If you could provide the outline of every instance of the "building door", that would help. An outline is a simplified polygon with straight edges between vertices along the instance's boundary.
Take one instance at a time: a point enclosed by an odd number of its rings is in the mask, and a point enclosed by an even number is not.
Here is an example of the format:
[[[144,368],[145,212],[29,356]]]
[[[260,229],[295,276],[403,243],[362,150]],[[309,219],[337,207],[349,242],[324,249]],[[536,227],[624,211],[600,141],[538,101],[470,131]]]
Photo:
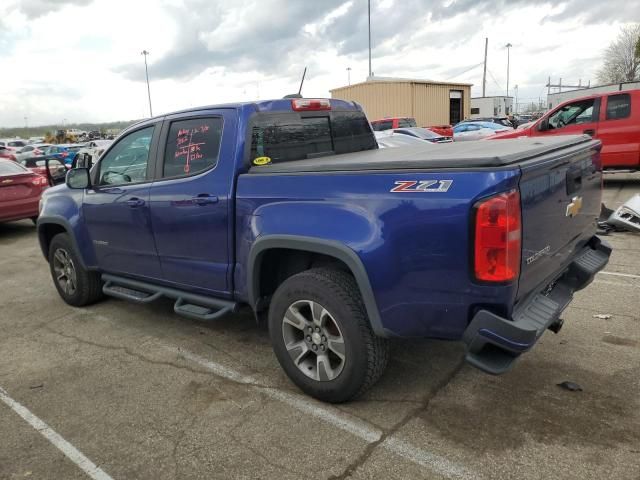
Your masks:
[[[463,92],[458,90],[450,90],[450,124],[454,125],[458,123],[462,120],[462,96]]]

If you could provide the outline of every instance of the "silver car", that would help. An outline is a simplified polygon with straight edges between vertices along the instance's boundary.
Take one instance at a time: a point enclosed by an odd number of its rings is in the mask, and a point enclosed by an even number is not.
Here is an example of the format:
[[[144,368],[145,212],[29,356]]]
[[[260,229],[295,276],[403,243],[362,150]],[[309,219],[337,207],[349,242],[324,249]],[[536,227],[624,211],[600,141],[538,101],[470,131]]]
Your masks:
[[[478,140],[495,134],[501,132],[514,130],[512,128],[503,126],[503,125],[491,122],[475,122],[472,121],[468,122],[463,122],[456,125],[453,129],[453,137],[454,141],[463,141]]]

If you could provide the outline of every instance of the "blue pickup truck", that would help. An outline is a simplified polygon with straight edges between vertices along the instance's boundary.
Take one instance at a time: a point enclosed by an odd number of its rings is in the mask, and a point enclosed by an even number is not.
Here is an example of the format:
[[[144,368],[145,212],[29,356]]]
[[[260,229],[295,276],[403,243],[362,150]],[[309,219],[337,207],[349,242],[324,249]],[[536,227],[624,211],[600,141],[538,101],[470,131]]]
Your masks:
[[[601,199],[600,143],[587,136],[575,136],[379,149],[363,110],[355,103],[337,100],[296,98],[196,108],[145,120],[127,128],[91,168],[70,169],[65,184],[50,188],[43,197],[37,226],[40,244],[60,296],[70,305],[85,306],[107,295],[145,304],[164,296],[175,300],[175,313],[206,322],[248,306],[260,321],[267,321],[275,355],[290,379],[308,394],[328,402],[345,402],[363,393],[380,378],[388,360],[388,337],[424,337],[464,341],[467,361],[489,374],[502,374],[548,330],[559,331],[562,313],[576,291],[584,288],[607,263],[611,248],[595,235]]]

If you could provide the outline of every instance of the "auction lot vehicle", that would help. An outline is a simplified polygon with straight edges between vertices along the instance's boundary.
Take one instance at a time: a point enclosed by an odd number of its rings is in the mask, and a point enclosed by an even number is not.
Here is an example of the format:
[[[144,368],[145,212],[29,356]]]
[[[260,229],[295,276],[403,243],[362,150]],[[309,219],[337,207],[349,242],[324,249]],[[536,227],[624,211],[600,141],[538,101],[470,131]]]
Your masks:
[[[512,127],[506,127],[498,123],[481,121],[465,121],[457,124],[453,129],[453,139],[455,142],[479,140],[497,134],[495,133],[513,131]]]
[[[35,222],[38,215],[38,209],[39,203],[42,193],[48,186],[48,180],[43,176],[31,171],[14,161],[4,159],[0,159],[0,222],[5,222],[30,218]]]
[[[414,118],[406,117],[394,117],[392,118],[388,118],[377,120],[371,121],[371,125],[374,131],[382,131],[395,129],[399,128],[403,128],[418,127]]]
[[[91,168],[70,169],[65,184],[51,188],[44,195],[38,225],[39,241],[59,294],[69,305],[82,306],[97,301],[104,294],[145,304],[164,296],[175,300],[175,313],[206,322],[248,305],[259,320],[266,319],[276,357],[292,381],[308,394],[325,401],[346,402],[367,390],[382,374],[388,359],[388,337],[428,337],[464,341],[469,363],[496,375],[507,371],[517,357],[531,348],[546,329],[560,330],[560,315],[576,291],[586,287],[607,262],[611,249],[595,235],[601,200],[600,142],[585,135],[500,142],[482,142],[379,149],[364,113],[357,104],[339,100],[294,98],[191,109],[142,121],[128,128]]]
[[[525,136],[538,137],[561,135],[588,134],[602,142],[601,158],[604,170],[640,170],[640,90],[628,90],[630,91],[600,93],[577,99],[567,101],[547,113],[529,127],[495,135],[486,139],[508,139]]]

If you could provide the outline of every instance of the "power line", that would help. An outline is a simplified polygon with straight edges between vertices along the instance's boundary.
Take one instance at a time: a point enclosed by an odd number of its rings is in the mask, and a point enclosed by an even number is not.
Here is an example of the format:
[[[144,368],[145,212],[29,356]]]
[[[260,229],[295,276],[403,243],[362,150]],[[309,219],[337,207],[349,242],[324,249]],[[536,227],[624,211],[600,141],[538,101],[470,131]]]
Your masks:
[[[466,73],[482,65],[483,65],[484,62],[481,62],[468,68],[461,72],[456,74],[451,77],[447,78],[447,81],[457,77]]]
[[[504,90],[503,89],[499,84],[492,73],[489,69],[487,69],[492,79],[500,91]]]

